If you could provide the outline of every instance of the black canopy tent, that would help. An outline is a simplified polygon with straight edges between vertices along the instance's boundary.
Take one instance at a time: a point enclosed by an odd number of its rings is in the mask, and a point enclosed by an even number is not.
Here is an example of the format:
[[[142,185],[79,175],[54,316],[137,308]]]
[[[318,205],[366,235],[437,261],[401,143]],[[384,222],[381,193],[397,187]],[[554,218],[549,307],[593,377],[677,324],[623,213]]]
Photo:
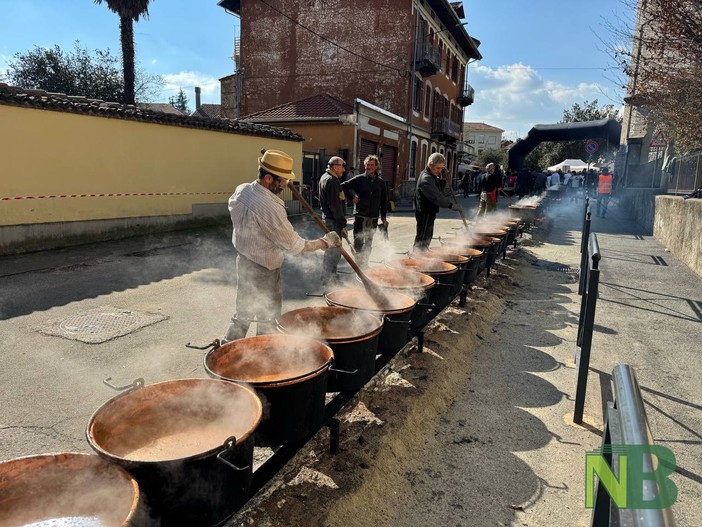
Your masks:
[[[518,139],[509,150],[508,161],[508,168],[515,170],[520,170],[527,155],[542,142],[549,141],[567,141],[591,139],[604,139],[612,146],[619,146],[621,131],[621,125],[616,119],[604,119],[593,121],[555,124],[538,124],[533,127],[524,139]]]

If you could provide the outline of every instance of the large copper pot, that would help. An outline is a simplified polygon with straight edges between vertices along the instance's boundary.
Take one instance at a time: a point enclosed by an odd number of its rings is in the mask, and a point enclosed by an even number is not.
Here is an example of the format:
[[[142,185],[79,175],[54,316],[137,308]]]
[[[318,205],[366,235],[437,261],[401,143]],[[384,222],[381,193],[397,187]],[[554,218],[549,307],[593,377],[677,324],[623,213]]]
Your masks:
[[[378,315],[384,315],[384,326],[379,338],[378,352],[382,354],[391,354],[400,350],[408,340],[412,312],[417,302],[414,298],[399,292],[387,289],[382,291],[385,297],[383,305],[378,305],[365,289],[357,288],[346,288],[330,291],[325,294],[325,299],[329,305],[361,310]]]
[[[469,266],[470,258],[463,255],[446,252],[429,251],[416,252],[409,255],[414,259],[436,259],[453,265],[457,267],[457,271],[454,275],[454,284],[450,291],[450,295],[456,295],[460,293],[468,266]]]
[[[272,335],[261,335],[232,341],[208,351],[204,361],[206,370],[211,376],[229,381],[250,384],[264,401],[264,415],[256,433],[256,444],[269,446],[289,444],[306,438],[318,430],[323,422],[328,373],[334,358],[332,349],[318,340],[300,336],[276,334]]]
[[[89,420],[86,434],[91,447],[102,457],[127,469],[136,479],[145,495],[147,504],[160,525],[176,525],[213,524],[224,520],[236,511],[249,495],[253,461],[253,433],[261,419],[262,405],[255,393],[247,387],[213,379],[178,379],[146,386],[138,379],[131,390],[114,397],[97,410]]]
[[[368,278],[381,288],[396,290],[418,300],[410,316],[410,328],[417,330],[426,325],[428,312],[430,291],[434,288],[437,282],[432,276],[414,271],[409,269],[393,269],[385,267],[376,267],[365,270]]]
[[[340,307],[324,306],[302,308],[285,313],[277,319],[278,329],[286,334],[310,337],[324,342],[332,349],[334,356],[334,367],[330,372],[327,388],[329,392],[346,391],[356,391],[372,378],[375,372],[375,358],[378,348],[379,337],[383,327],[383,319],[366,312]]]
[[[435,259],[425,259],[403,258],[387,261],[385,266],[395,269],[410,269],[433,277],[437,281],[437,285],[433,288],[429,297],[429,303],[433,305],[436,311],[440,311],[450,302],[451,294],[455,284],[455,275],[458,269],[455,265]]]
[[[136,480],[120,467],[94,455],[75,453],[58,453],[18,458],[0,463],[0,525],[11,527],[28,525],[65,527],[88,527],[92,526],[121,527],[142,525],[139,508],[139,490]]]
[[[441,246],[434,248],[431,252],[438,254],[457,254],[462,256],[468,258],[468,261],[463,279],[463,284],[468,285],[472,283],[476,278],[479,272],[485,267],[486,252],[463,244],[461,245]]]

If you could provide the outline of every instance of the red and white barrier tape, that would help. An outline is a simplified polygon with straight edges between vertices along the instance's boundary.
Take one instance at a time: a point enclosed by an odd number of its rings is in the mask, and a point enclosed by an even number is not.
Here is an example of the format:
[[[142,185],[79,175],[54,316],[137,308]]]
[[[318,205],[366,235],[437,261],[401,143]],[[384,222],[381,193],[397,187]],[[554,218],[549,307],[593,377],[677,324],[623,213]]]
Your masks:
[[[1,197],[0,201],[30,200],[39,199],[66,198],[87,198],[110,197],[122,197],[145,196],[179,196],[210,195],[230,195],[232,192],[150,192],[148,193],[109,193],[87,194],[74,194],[27,196],[7,197]]]

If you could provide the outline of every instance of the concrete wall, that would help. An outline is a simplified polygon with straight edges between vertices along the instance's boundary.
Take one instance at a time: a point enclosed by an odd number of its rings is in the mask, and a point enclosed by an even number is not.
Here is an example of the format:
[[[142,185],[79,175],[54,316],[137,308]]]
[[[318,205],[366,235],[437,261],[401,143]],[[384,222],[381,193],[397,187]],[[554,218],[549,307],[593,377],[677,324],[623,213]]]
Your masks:
[[[655,220],[653,232],[655,239],[669,250],[674,255],[686,264],[702,278],[702,199],[693,199],[685,200],[680,197],[664,195],[655,197]]]
[[[617,196],[619,205],[629,217],[638,223],[648,231],[652,233],[656,211],[656,196],[662,192],[660,189],[648,189],[626,188],[618,191]]]
[[[55,247],[101,238],[134,234],[141,228],[165,229],[190,222],[228,220],[226,202],[237,184],[256,178],[258,157],[262,148],[276,148],[287,152],[294,157],[298,174],[302,172],[302,142],[277,139],[28,108],[0,106],[0,143],[3,147],[2,174],[0,181],[0,254]]]

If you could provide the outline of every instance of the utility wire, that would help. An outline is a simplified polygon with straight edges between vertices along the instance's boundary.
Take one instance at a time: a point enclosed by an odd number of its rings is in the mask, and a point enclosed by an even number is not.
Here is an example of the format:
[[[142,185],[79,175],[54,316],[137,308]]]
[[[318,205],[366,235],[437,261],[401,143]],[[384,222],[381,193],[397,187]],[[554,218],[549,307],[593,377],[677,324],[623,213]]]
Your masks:
[[[401,77],[406,71],[397,67],[376,61],[357,53],[342,45],[322,35],[276,8],[265,0],[259,0],[265,5],[290,21],[308,31],[324,41],[352,55],[382,67],[396,71]]]

